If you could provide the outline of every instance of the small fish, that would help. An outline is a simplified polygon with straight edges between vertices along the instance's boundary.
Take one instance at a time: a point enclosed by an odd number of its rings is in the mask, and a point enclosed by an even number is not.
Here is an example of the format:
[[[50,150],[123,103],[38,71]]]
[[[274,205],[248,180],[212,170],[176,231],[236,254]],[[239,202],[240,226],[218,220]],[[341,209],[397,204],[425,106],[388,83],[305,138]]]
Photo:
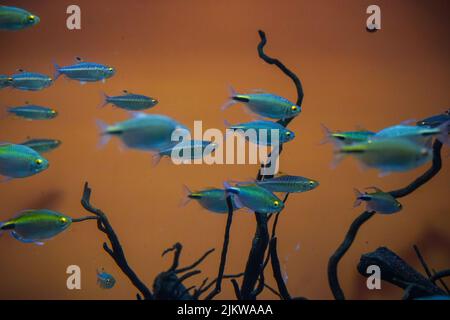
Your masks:
[[[27,210],[22,212],[15,217],[4,222],[0,223],[0,231],[9,231],[14,238],[25,243],[34,243],[42,246],[44,240],[50,239],[67,229],[72,222],[72,219],[64,214],[49,210],[43,209],[41,210]]]
[[[428,296],[415,298],[414,300],[450,300],[450,295],[435,295],[431,296]]]
[[[25,104],[27,105],[15,107],[11,107],[7,109],[8,113],[12,114],[19,117],[29,120],[47,120],[55,118],[58,114],[57,111],[50,108],[34,105]]]
[[[418,127],[419,126],[426,126],[431,127],[433,128],[438,127],[444,123],[450,121],[450,109],[439,115],[436,115],[429,117],[417,122]],[[450,125],[449,123],[448,130],[449,132],[450,130]]]
[[[363,167],[377,168],[381,171],[380,175],[383,176],[393,172],[404,172],[418,167],[430,161],[432,157],[432,151],[429,145],[425,146],[415,143],[407,139],[391,138],[378,139],[370,140],[364,143],[360,143],[349,145],[341,145],[335,152],[335,158],[334,165],[338,164],[345,155],[352,155],[359,160]]]
[[[173,119],[169,117],[162,115],[149,114],[134,112],[130,119],[111,125],[107,125],[100,121],[97,121],[100,131],[101,138],[100,145],[106,144],[112,136],[116,136],[120,138],[124,144],[129,148],[152,151],[158,151],[176,144],[171,138],[176,129],[189,131],[185,127]]]
[[[366,211],[375,211],[379,213],[388,214],[396,213],[402,209],[401,203],[396,200],[393,196],[388,193],[384,192],[380,189],[375,187],[372,187],[367,189],[372,189],[375,191],[371,193],[361,193],[359,190],[355,189],[354,190],[356,197],[356,199],[354,203],[354,207],[359,206],[363,201],[366,202]]]
[[[109,289],[113,288],[116,282],[115,278],[110,274],[105,272],[103,268],[102,269],[101,271],[97,270],[97,284],[103,289]]]
[[[239,102],[245,104],[250,111],[264,117],[275,119],[282,119],[282,120],[294,117],[300,114],[302,108],[282,97],[273,94],[267,93],[239,94],[232,88],[230,86],[230,100],[225,103],[222,107],[222,111]]]
[[[115,96],[109,96],[104,93],[104,99],[103,103],[101,107],[105,106],[110,103],[117,107],[127,110],[136,111],[142,110],[154,107],[158,102],[156,99],[142,95],[130,93],[124,89],[123,95]]]
[[[0,174],[10,179],[15,178],[23,178],[31,176],[46,170],[49,166],[49,162],[36,151],[26,146],[6,143],[0,145]]]
[[[0,89],[4,89],[3,88],[11,86],[12,78],[10,76],[4,75],[0,75]]]
[[[269,178],[259,181],[254,181],[257,185],[266,189],[272,192],[289,193],[299,193],[309,191],[314,189],[319,186],[319,182],[311,179],[299,176],[285,175],[282,175],[271,178]]]
[[[291,141],[296,137],[294,132],[275,122],[264,120],[257,120],[255,121],[233,125],[227,122],[225,123],[227,127],[231,130],[241,132],[244,134],[246,139],[253,143],[263,145],[277,145],[281,143],[285,143]]]
[[[59,147],[62,142],[60,140],[54,139],[30,139],[20,144],[31,148],[34,150],[39,153],[43,153],[51,151]]]
[[[10,86],[16,89],[30,91],[37,91],[41,90],[50,86],[53,82],[52,78],[44,74],[24,71],[25,70],[19,68],[18,73],[14,74],[10,77]]]
[[[15,7],[5,6],[0,6],[0,30],[9,30],[13,31],[16,30],[20,30],[37,24],[41,21],[39,17],[23,9]]]
[[[192,199],[196,200],[202,207],[209,211],[217,213],[228,213],[228,208],[226,200],[226,194],[224,189],[210,188],[193,192],[189,190],[185,185],[184,190],[185,196],[182,202],[183,207],[185,205]],[[235,202],[233,197],[231,197],[231,202],[234,210],[238,210],[239,208]]]
[[[162,157],[166,156],[184,162],[190,162],[195,159],[201,159],[206,156],[212,153],[219,145],[210,141],[198,140],[186,140],[188,141],[183,141],[173,146],[162,149],[153,155],[153,166],[157,165]]]
[[[72,65],[61,67],[55,63],[55,73],[54,78],[56,79],[62,74],[70,79],[79,81],[83,84],[87,82],[105,81],[108,78],[112,77],[116,72],[113,67],[97,63],[88,62],[84,62],[81,58],[77,57],[76,59],[76,63]]]
[[[375,134],[375,132],[365,130],[349,131],[340,132],[340,131],[333,132],[324,125],[322,123],[322,127],[325,137],[322,141],[321,144],[325,143],[330,142],[334,144],[342,144],[349,145],[355,143],[362,142],[366,142],[369,138]]]
[[[381,130],[371,137],[371,139],[384,138],[402,138],[409,139],[420,144],[424,144],[428,142],[430,138],[435,137],[443,143],[448,143],[448,127],[450,124],[450,120],[443,123],[436,127],[420,126],[403,125],[403,124],[392,126]]]
[[[224,183],[225,191],[230,194],[234,195],[234,199],[238,207],[246,207],[252,211],[267,214],[281,211],[283,209],[284,205],[283,201],[278,198],[278,197],[268,190],[259,186],[255,184],[248,185],[238,186],[233,187],[227,183]]]

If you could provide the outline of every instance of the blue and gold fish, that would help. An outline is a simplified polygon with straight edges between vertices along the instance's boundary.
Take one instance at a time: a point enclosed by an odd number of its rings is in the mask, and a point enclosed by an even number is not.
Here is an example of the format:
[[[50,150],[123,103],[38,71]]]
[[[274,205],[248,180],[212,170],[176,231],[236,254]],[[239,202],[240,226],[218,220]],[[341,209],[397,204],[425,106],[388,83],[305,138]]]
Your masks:
[[[284,174],[271,178],[267,178],[261,181],[257,181],[251,182],[272,192],[287,193],[299,193],[309,191],[314,189],[319,186],[319,182],[315,180],[299,176],[285,175]],[[244,185],[250,183],[238,183],[238,185]]]
[[[363,193],[356,189],[354,190],[356,197],[354,207],[359,206],[363,201],[366,202],[366,211],[375,211],[379,213],[388,214],[396,213],[402,209],[401,203],[396,200],[393,196],[388,193],[384,192],[380,189],[375,187],[372,187],[367,189],[373,189],[375,192],[367,193],[368,192]]]
[[[234,200],[238,207],[245,207],[255,212],[266,214],[273,213],[281,211],[284,207],[284,203],[278,197],[268,190],[255,184],[245,185],[239,186],[237,185],[233,187],[227,183],[224,183],[226,193],[233,194]]]
[[[112,125],[108,125],[98,120],[97,123],[98,127],[99,125],[101,138],[100,145],[106,144],[112,136],[116,136],[120,138],[126,147],[135,149],[151,151],[158,151],[173,146],[177,143],[172,140],[172,133],[178,129],[188,131],[185,127],[173,119],[163,115],[148,114],[136,112],[133,112],[130,119]]]
[[[211,141],[197,140],[183,140],[183,141],[175,145],[164,148],[159,151],[153,155],[153,166],[157,165],[162,157],[166,156],[171,158],[172,160],[176,160],[182,163],[186,162],[191,164],[191,160],[200,159],[212,153],[219,145]]]
[[[450,120],[435,127],[423,126],[418,126],[406,125],[402,124],[389,127],[381,130],[371,137],[371,139],[386,138],[403,138],[411,140],[418,143],[424,144],[428,142],[431,138],[435,137],[443,143],[448,143],[448,128],[450,124]]]
[[[12,78],[10,76],[6,75],[0,75],[0,89],[11,86]]]
[[[4,144],[0,144],[0,174],[10,179],[15,178],[25,178],[39,173],[45,170],[49,167],[49,162],[36,151],[26,146],[6,143]]]
[[[37,24],[41,21],[39,17],[23,9],[15,7],[7,6],[0,6],[0,30],[12,30],[10,31],[20,30]]]
[[[285,119],[294,117],[300,114],[302,108],[282,97],[273,94],[267,93],[240,94],[230,87],[230,100],[225,103],[222,107],[222,111],[237,103],[243,103],[252,112],[263,117],[275,119]]]
[[[197,201],[202,207],[209,211],[217,213],[228,213],[228,206],[226,200],[226,193],[224,189],[213,188],[209,188],[193,192],[189,190],[185,185],[184,190],[185,195],[181,204],[184,206],[192,199]],[[233,209],[234,210],[240,209],[235,202],[233,197],[231,197],[231,201]]]
[[[16,116],[29,120],[47,120],[55,118],[59,113],[55,110],[50,108],[34,105],[27,104],[23,106],[13,107],[7,108],[7,112]]]
[[[436,127],[440,126],[441,125],[446,122],[450,121],[450,109],[448,109],[448,110],[441,114],[436,115],[428,117],[417,122],[417,125],[421,126]]]
[[[72,65],[61,67],[55,64],[55,74],[54,78],[57,79],[61,74],[65,75],[68,79],[76,80],[83,84],[89,82],[104,81],[114,75],[116,71],[113,67],[97,63],[89,62],[84,62],[81,58],[77,57],[76,59],[76,63]]]
[[[253,143],[261,145],[277,145],[291,141],[295,138],[295,133],[292,131],[277,123],[272,121],[262,120],[256,120],[250,122],[238,124],[233,125],[226,122],[228,129],[235,131],[240,132],[244,135],[246,139]]]
[[[346,131],[342,132],[338,131],[333,132],[324,125],[322,123],[322,129],[324,133],[325,137],[321,143],[325,143],[330,142],[334,144],[344,144],[349,145],[355,143],[361,142],[365,142],[372,136],[376,133],[371,131],[366,130]]]
[[[55,149],[60,146],[62,142],[60,140],[56,139],[30,139],[20,144],[29,147],[39,153],[43,153],[51,151]]]
[[[105,272],[103,268],[102,269],[101,271],[97,270],[97,284],[103,289],[109,289],[113,288],[116,282],[115,278],[110,274]]]
[[[52,78],[44,74],[24,71],[23,69],[19,69],[17,73],[12,75],[9,80],[11,87],[16,89],[30,91],[37,91],[41,90],[50,86],[53,82]]]
[[[58,212],[44,209],[40,209],[38,210],[27,210],[22,212],[15,217],[4,222],[0,222],[0,231],[9,231],[14,238],[25,243],[34,243],[42,246],[44,240],[50,239],[67,229],[71,225],[72,221],[70,217]]]
[[[142,95],[138,94],[129,93],[128,91],[124,90],[123,95],[115,96],[109,96],[105,94],[103,103],[101,107],[105,106],[110,103],[115,106],[123,109],[133,111],[137,111],[146,109],[154,107],[158,102],[156,99]]]

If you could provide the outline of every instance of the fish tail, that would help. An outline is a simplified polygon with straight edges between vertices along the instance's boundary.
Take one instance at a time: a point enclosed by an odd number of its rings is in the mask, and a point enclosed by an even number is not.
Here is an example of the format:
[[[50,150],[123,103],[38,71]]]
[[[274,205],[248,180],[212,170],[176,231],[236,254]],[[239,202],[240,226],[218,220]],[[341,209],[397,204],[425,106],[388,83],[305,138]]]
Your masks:
[[[449,135],[450,120],[449,120],[440,125],[438,128],[440,132],[440,133],[437,137],[438,140],[442,143],[450,146]]]
[[[108,101],[109,97],[106,93],[102,92],[100,92],[102,100],[100,106],[99,104],[98,108],[102,108],[106,106],[109,102]]]
[[[324,137],[320,142],[319,144],[321,144],[331,143],[329,142],[333,143],[334,142],[332,138],[332,131],[327,127],[323,124],[321,124],[322,132],[323,130]]]
[[[345,157],[345,154],[341,153],[339,150],[335,150],[332,162],[331,163],[331,168],[334,169],[340,164]]]
[[[158,152],[157,152],[152,155],[152,167],[156,167],[159,163],[161,159],[161,154]]]
[[[96,120],[97,126],[99,129],[100,134],[101,138],[100,137],[99,147],[102,147],[107,144],[111,137],[111,135],[109,135],[107,131],[108,125],[104,122],[101,120]]]
[[[183,194],[182,198],[180,202],[180,206],[183,207],[187,205],[190,202],[191,198],[189,197],[191,194],[192,193],[190,189],[185,185],[183,185]]]
[[[354,192],[356,197],[355,201],[353,205],[354,208],[359,206],[362,202],[361,196],[363,196],[363,192],[362,194],[358,189],[354,188]]]
[[[232,86],[230,85],[228,88],[229,93],[229,97],[227,101],[221,106],[221,110],[223,111],[236,104],[237,102],[232,98],[234,97],[238,94]]]
[[[57,80],[57,79],[61,74],[60,68],[62,68],[54,61],[53,63],[55,71],[54,72],[53,77],[54,81]]]

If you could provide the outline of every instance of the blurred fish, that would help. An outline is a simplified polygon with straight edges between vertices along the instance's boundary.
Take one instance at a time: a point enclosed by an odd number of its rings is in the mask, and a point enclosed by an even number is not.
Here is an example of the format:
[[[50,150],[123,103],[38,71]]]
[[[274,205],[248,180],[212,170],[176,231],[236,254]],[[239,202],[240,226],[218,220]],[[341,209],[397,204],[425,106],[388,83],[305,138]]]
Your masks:
[[[311,179],[299,176],[285,175],[282,175],[271,178],[268,178],[260,181],[256,181],[252,182],[259,186],[264,188],[272,192],[297,193],[309,191],[314,189],[319,186],[319,182]],[[239,186],[243,183],[238,183]]]
[[[45,170],[50,166],[48,160],[44,158],[36,151],[26,146],[6,143],[0,145],[0,175],[6,176],[8,179],[15,178],[22,178],[34,175]]]
[[[358,190],[354,188],[356,199],[354,203],[354,207],[359,206],[363,201],[366,202],[366,211],[374,211],[385,214],[391,214],[400,211],[402,207],[401,203],[396,200],[393,196],[388,193],[384,192],[380,189],[375,187],[367,188],[375,191],[371,193],[362,193]]]
[[[43,209],[38,210],[27,210],[20,213],[20,214],[13,218],[4,222],[0,223],[0,231],[10,231],[12,236],[19,241],[26,243],[34,243],[39,245],[43,244],[42,240],[47,240],[52,238],[62,232],[69,227],[72,222],[71,218],[63,214],[54,211]]]
[[[136,149],[152,151],[156,151],[173,146],[178,143],[171,140],[172,132],[173,134],[176,129],[188,131],[185,127],[173,119],[169,117],[162,115],[149,114],[134,112],[130,119],[111,125],[107,125],[100,121],[96,121],[100,129],[101,138],[100,145],[106,144],[112,136],[116,136],[121,139],[125,146]]]
[[[291,141],[296,137],[294,132],[275,122],[264,120],[258,120],[250,122],[233,125],[225,121],[226,126],[231,130],[236,131],[241,131],[245,134],[245,138],[251,142],[256,144],[267,145],[277,145],[281,143],[285,143]],[[273,141],[272,142],[272,138],[277,139]]]
[[[335,158],[334,165],[340,162],[345,155],[352,155],[359,160],[363,167],[368,167],[380,169],[382,176],[393,172],[401,172],[410,170],[418,167],[430,161],[432,157],[432,151],[429,146],[420,145],[407,139],[391,138],[385,138],[383,139],[376,139],[363,143],[358,143],[350,145],[341,145],[335,152]]]
[[[322,123],[322,128],[324,132],[325,137],[321,143],[325,143],[330,142],[336,145],[336,143],[341,144],[349,145],[355,143],[362,142],[366,142],[369,138],[375,134],[374,132],[365,130],[351,131],[340,132],[340,131],[333,132],[324,125]]]
[[[183,162],[192,160],[197,159],[201,159],[205,156],[211,154],[219,145],[210,141],[196,140],[186,140],[188,141],[183,141],[173,146],[168,147],[162,149],[153,155],[153,166],[157,165],[162,157],[166,156]]]
[[[230,100],[225,103],[222,107],[222,111],[235,104],[240,102],[245,104],[250,111],[264,117],[275,119],[285,119],[297,116],[301,111],[301,107],[282,97],[273,94],[267,93],[239,94],[232,88],[230,86]]]
[[[12,78],[6,75],[0,75],[0,89],[11,86]]]
[[[41,21],[39,17],[23,9],[15,7],[7,6],[0,6],[0,30],[18,30],[23,29],[37,24]]]
[[[56,79],[62,74],[70,79],[79,81],[83,84],[87,82],[104,81],[108,78],[112,77],[116,72],[114,68],[112,67],[97,63],[88,62],[84,62],[81,58],[77,57],[76,59],[76,63],[72,65],[61,67],[55,63],[55,74],[54,78]]]
[[[37,91],[41,90],[50,86],[53,82],[52,78],[44,74],[24,71],[23,69],[19,69],[17,73],[12,75],[10,79],[10,86],[16,89],[22,90],[33,91]]]
[[[226,195],[225,190],[221,189],[214,188],[210,188],[193,192],[192,192],[184,185],[184,191],[185,195],[182,204],[184,206],[192,199],[196,200],[202,207],[209,211],[217,213],[228,213],[228,208],[226,200]],[[234,201],[234,197],[231,197],[231,202],[234,210],[240,209],[239,208]]]
[[[435,137],[443,143],[448,143],[448,127],[450,123],[450,120],[443,123],[436,127],[422,126],[418,126],[404,125],[402,124],[389,127],[381,130],[371,137],[371,139],[384,138],[406,138],[418,143],[424,144],[432,138]]]
[[[417,121],[417,125],[422,126],[426,126],[434,128],[434,127],[438,127],[444,123],[450,121],[450,109],[445,112],[441,114],[432,116],[424,119],[418,122]],[[450,131],[450,123],[447,130]]]
[[[11,107],[7,109],[7,112],[16,116],[29,120],[47,120],[55,118],[58,114],[57,111],[50,108],[34,105],[25,104],[27,105],[15,107]]]
[[[284,205],[283,201],[281,200],[270,191],[255,184],[248,185],[238,186],[233,187],[227,183],[224,183],[225,191],[230,194],[234,195],[234,200],[238,207],[246,207],[252,211],[261,213],[265,214],[277,212],[281,211],[283,209]]]
[[[450,300],[450,295],[435,295],[431,296],[428,296],[416,298],[413,300]]]
[[[105,272],[103,268],[101,269],[103,270],[99,271],[97,269],[97,284],[103,289],[109,289],[113,288],[116,282],[115,278],[110,274]]]
[[[154,107],[158,102],[156,99],[142,95],[129,93],[128,91],[124,90],[123,95],[115,96],[109,96],[104,93],[104,99],[103,103],[101,107],[105,106],[110,103],[117,107],[127,110],[136,111],[142,110]]]
[[[34,150],[39,153],[43,153],[51,151],[57,148],[62,143],[60,140],[54,139],[30,139],[20,144],[31,148]]]

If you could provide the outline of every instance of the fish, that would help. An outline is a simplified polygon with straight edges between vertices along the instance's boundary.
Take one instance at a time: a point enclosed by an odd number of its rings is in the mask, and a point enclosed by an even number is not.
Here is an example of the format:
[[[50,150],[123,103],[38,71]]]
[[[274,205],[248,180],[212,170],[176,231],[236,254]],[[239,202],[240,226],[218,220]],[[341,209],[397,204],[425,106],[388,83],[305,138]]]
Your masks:
[[[0,6],[0,30],[5,30],[14,31],[24,29],[35,25],[40,22],[40,18],[37,16],[29,12],[24,9],[19,8],[10,6]]]
[[[7,180],[14,178],[23,178],[35,175],[45,170],[49,167],[49,162],[36,151],[26,146],[8,143],[0,144],[0,175],[7,177]]]
[[[356,189],[354,189],[356,199],[354,203],[354,207],[359,206],[363,201],[366,202],[366,211],[375,211],[379,213],[386,214],[392,214],[398,212],[402,209],[401,203],[396,200],[393,196],[388,193],[384,192],[380,189],[376,187],[371,187],[367,189],[373,189],[375,192],[367,193],[368,192],[363,193]]]
[[[191,192],[188,187],[184,186],[184,193],[185,195],[182,201],[181,205],[186,205],[191,199],[195,200],[205,209],[212,212],[217,213],[228,213],[228,207],[226,199],[226,193],[224,189],[214,188],[209,188],[197,191]],[[231,201],[233,210],[238,210],[239,208],[235,202],[233,197],[231,197]]]
[[[16,89],[30,91],[37,91],[42,90],[48,87],[53,83],[53,79],[47,75],[39,73],[33,72],[28,72],[22,69],[18,69],[18,73],[12,75],[9,80],[11,87]]]
[[[340,144],[350,145],[354,143],[365,142],[376,133],[371,131],[366,130],[346,131],[342,132],[338,131],[333,132],[323,124],[321,125],[325,136],[321,143],[322,144],[329,142],[333,143],[335,145],[342,145]]]
[[[245,135],[246,139],[253,143],[263,145],[277,145],[291,141],[295,138],[295,134],[293,131],[286,128],[282,125],[272,121],[262,120],[258,120],[239,124],[232,124],[225,122],[226,126],[231,130],[240,132]]]
[[[237,103],[242,103],[252,112],[263,117],[282,120],[298,116],[301,112],[301,107],[282,97],[269,93],[264,93],[262,92],[250,94],[239,94],[230,86],[230,98],[222,107],[222,111]]]
[[[426,144],[431,138],[435,137],[443,143],[446,144],[448,143],[448,127],[450,124],[450,120],[435,127],[423,126],[418,126],[406,125],[402,124],[389,127],[381,130],[371,137],[371,139],[384,138],[403,138],[411,140],[420,144]]]
[[[425,146],[417,144],[407,139],[395,138],[378,139],[370,140],[364,143],[360,143],[349,145],[341,145],[335,152],[335,156],[334,165],[336,165],[347,155],[351,155],[360,161],[363,167],[376,168],[380,170],[380,175],[383,176],[393,172],[403,172],[411,170],[420,166],[426,163],[432,159],[432,151],[429,144]]]
[[[71,225],[72,219],[68,216],[55,211],[44,209],[40,209],[36,210],[27,210],[20,213],[11,219],[0,223],[0,231],[9,231],[16,240],[26,243],[34,243],[39,245],[43,245],[43,241],[51,239],[65,230]]]
[[[225,181],[224,185],[226,193],[234,195],[234,199],[236,203],[239,207],[246,207],[252,211],[264,214],[279,212],[284,208],[284,203],[278,197],[268,190],[255,184],[246,185],[240,186],[232,186]]]
[[[2,89],[11,86],[12,78],[10,76],[6,75],[1,75],[0,73],[0,89]]]
[[[23,106],[13,107],[7,108],[7,112],[16,116],[29,120],[49,120],[55,118],[59,113],[55,110],[50,108],[34,105],[27,104]]]
[[[195,159],[201,159],[205,156],[212,153],[219,145],[210,141],[198,140],[186,140],[172,146],[162,149],[153,155],[153,166],[157,165],[162,157],[166,156],[171,158],[172,160],[176,159],[183,162],[190,162]]]
[[[129,148],[150,151],[158,151],[173,146],[178,143],[171,139],[173,133],[177,130],[188,132],[187,128],[173,119],[164,115],[148,114],[137,112],[132,112],[129,119],[112,125],[108,125],[99,120],[97,122],[100,132],[101,137],[100,146],[105,145],[113,135],[120,138],[124,145]]]
[[[441,126],[445,122],[449,123],[450,119],[450,109],[448,109],[448,110],[441,114],[436,115],[425,118],[417,122],[418,127],[419,126],[425,126],[433,128]],[[447,130],[449,133],[450,131],[450,123]]]
[[[251,182],[272,192],[287,193],[299,193],[309,191],[314,189],[319,186],[319,182],[315,180],[299,176],[287,175],[280,175],[275,177],[266,179],[259,181],[255,181]],[[244,185],[249,183],[242,182],[237,185]]]
[[[113,67],[97,63],[89,62],[85,62],[79,57],[76,58],[76,63],[71,65],[62,67],[55,63],[54,65],[55,69],[55,73],[54,78],[57,79],[60,75],[64,75],[68,78],[74,80],[80,81],[81,84],[84,84],[88,82],[104,81],[114,75],[116,71]]]
[[[116,282],[115,278],[110,274],[105,272],[103,268],[102,269],[101,271],[97,270],[97,284],[103,289],[109,289],[113,288]]]
[[[39,153],[45,153],[53,150],[60,146],[62,142],[60,140],[54,139],[30,139],[20,144],[29,147]]]
[[[137,111],[151,108],[155,106],[159,103],[156,99],[143,95],[130,93],[124,89],[123,95],[115,96],[109,96],[104,93],[104,100],[101,106],[102,107],[106,106],[107,104],[111,104],[115,106],[126,110]]]

